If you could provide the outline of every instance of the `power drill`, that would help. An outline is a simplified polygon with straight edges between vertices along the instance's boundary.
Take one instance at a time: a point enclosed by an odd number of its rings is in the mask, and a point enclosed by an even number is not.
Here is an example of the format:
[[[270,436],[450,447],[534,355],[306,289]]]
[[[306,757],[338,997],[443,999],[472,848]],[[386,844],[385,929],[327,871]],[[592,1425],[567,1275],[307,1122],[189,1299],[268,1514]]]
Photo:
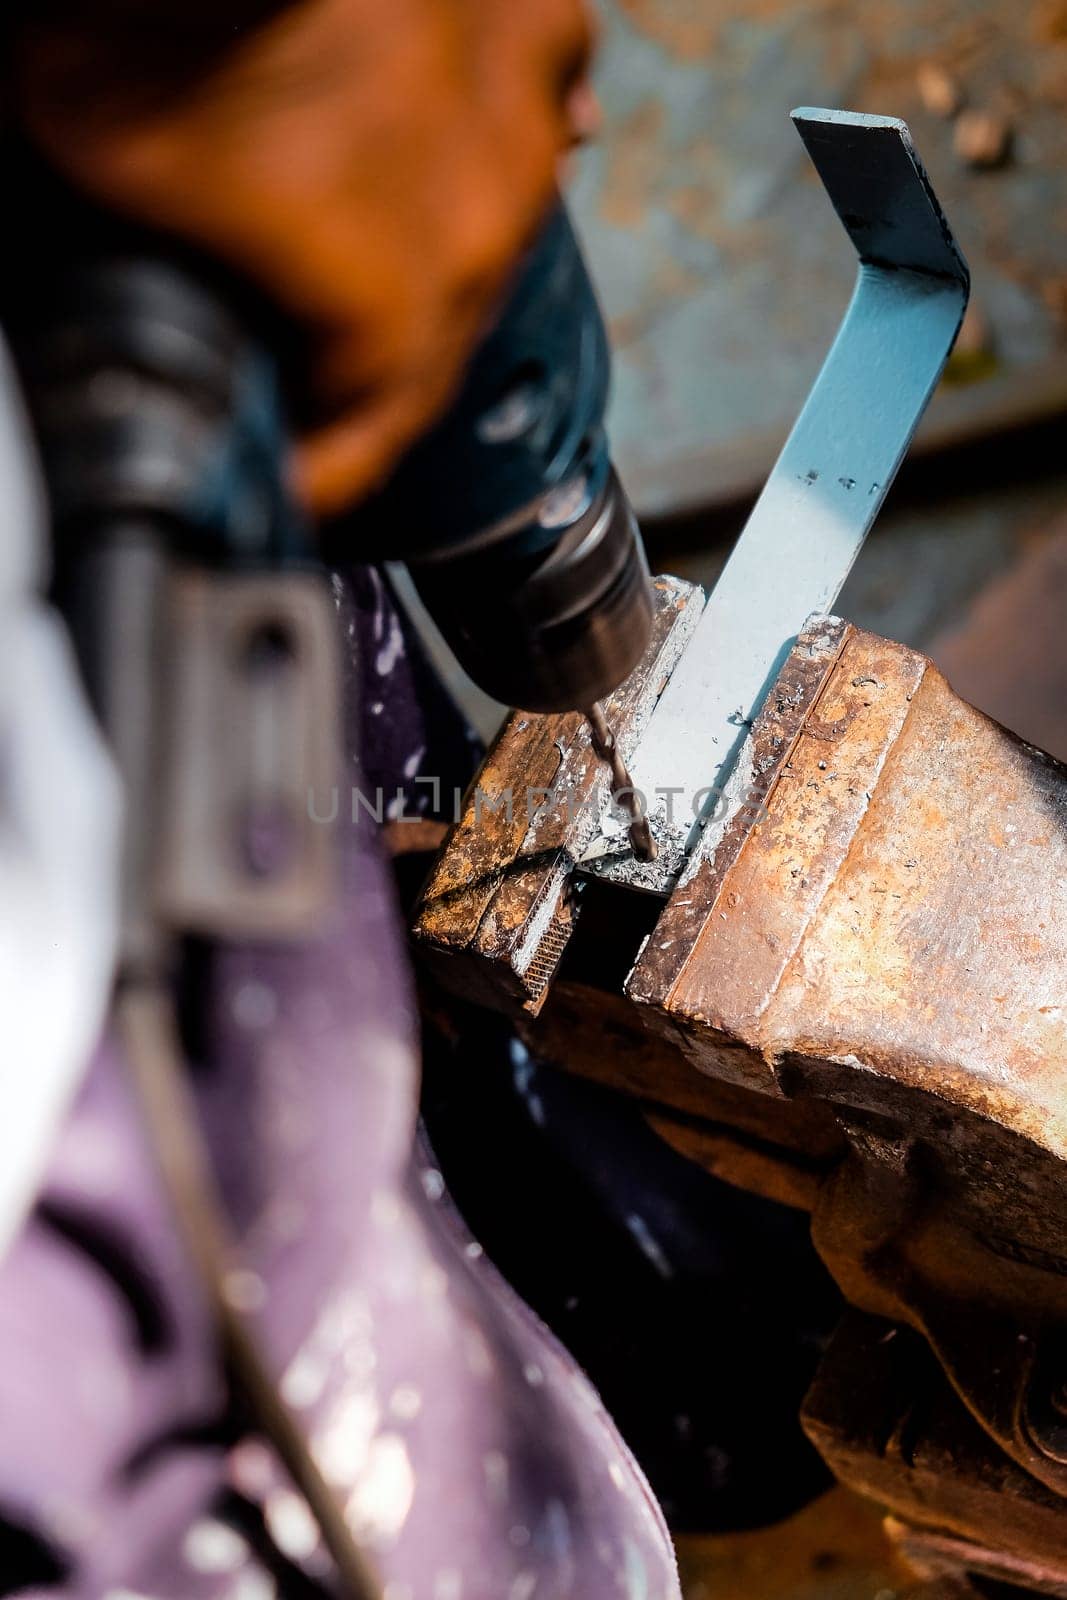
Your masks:
[[[611,768],[613,792],[631,815],[630,839],[636,854],[649,858],[655,848],[600,702],[632,672],[648,646],[653,612],[649,574],[635,518],[610,459],[604,423],[610,376],[610,353],[604,321],[566,209],[558,204],[522,265],[502,313],[470,363],[462,386],[446,416],[410,450],[383,489],[327,534],[326,546],[338,556],[357,550],[404,560],[432,617],[463,667],[482,689],[508,705],[539,712],[582,710],[589,720],[594,747]]]
[[[594,746],[612,770],[612,788],[631,812],[633,848],[648,855],[653,846],[599,702],[630,674],[649,642],[653,606],[648,570],[634,517],[611,463],[603,424],[611,365],[605,326],[566,209],[557,203],[522,263],[500,315],[471,361],[458,395],[443,419],[412,447],[379,492],[317,534],[318,555],[327,562],[405,560],[432,617],[471,678],[499,701],[538,713],[580,709],[589,717]],[[89,241],[71,262],[59,251],[16,301],[14,340],[37,427],[52,497],[61,572],[86,563],[86,527],[99,548],[116,519],[150,521],[182,555],[227,570],[305,565],[313,552],[306,526],[285,492],[283,426],[284,338],[267,318],[251,322],[223,275],[162,242],[95,216],[81,211],[65,236]]]

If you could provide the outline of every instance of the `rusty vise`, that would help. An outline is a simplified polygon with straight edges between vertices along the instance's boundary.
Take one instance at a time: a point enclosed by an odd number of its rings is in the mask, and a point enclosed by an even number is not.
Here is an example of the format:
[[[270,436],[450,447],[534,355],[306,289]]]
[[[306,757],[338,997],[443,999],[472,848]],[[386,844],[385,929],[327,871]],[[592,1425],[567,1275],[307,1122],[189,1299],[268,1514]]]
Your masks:
[[[976,1578],[1067,1598],[1067,769],[961,701],[926,657],[828,615],[837,587],[825,582],[801,631],[758,609],[745,531],[740,578],[721,582],[707,607],[700,590],[667,576],[657,580],[654,635],[644,660],[607,707],[634,769],[672,774],[666,799],[683,796],[680,821],[660,796],[657,863],[638,863],[619,852],[606,781],[581,717],[512,714],[491,751],[422,893],[413,932],[423,971],[444,990],[508,1013],[538,1055],[636,1097],[671,1144],[729,1181],[811,1212],[814,1241],[850,1307],[805,1403],[804,1426],[839,1478],[882,1503],[901,1550],[940,1593]],[[819,510],[846,571],[908,441],[890,437],[879,470],[836,468],[849,456],[839,404],[836,432],[812,397],[755,516],[765,559],[788,562],[804,516],[795,505],[829,474],[838,482]],[[962,315],[966,271],[952,273],[951,238],[927,189],[930,257],[903,269],[947,333],[941,357],[912,379],[911,410],[920,412]],[[722,644],[749,630],[776,647],[746,667],[751,697],[724,719]],[[863,334],[890,377],[905,360],[898,324],[886,313]],[[867,268],[887,261],[867,218],[837,206]],[[890,241],[904,181],[897,166],[881,217]],[[870,501],[862,532],[845,526],[858,485]],[[824,373],[850,358],[846,321]]]

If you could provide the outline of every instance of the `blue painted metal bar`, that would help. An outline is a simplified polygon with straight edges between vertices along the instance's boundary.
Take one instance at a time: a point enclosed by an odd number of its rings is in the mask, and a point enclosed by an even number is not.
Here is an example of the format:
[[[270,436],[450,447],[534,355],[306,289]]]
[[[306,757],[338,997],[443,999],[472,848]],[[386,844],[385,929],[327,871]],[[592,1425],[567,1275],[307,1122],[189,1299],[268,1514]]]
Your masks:
[[[754,717],[807,617],[828,612],[859,553],[941,374],[959,329],[969,294],[969,273],[904,124],[896,119],[802,108],[793,119],[861,261],[853,298],[818,378],[703,613],[700,624],[629,761],[635,784],[648,798],[666,886],[701,829],[693,820],[692,799],[703,789],[724,787]],[[669,806],[654,793],[669,788],[679,791]]]

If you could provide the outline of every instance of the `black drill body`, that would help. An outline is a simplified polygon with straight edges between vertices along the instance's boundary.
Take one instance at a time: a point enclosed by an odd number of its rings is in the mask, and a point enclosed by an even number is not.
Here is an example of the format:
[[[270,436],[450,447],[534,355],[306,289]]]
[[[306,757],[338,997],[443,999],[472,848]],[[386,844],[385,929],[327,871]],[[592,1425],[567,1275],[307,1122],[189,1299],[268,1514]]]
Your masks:
[[[557,204],[521,265],[499,316],[473,357],[449,412],[409,450],[382,489],[314,535],[287,491],[286,397],[293,393],[292,334],[221,275],[167,243],[133,231],[60,194],[50,209],[73,212],[54,237],[85,241],[76,255],[46,246],[8,296],[13,338],[37,428],[53,507],[59,596],[72,604],[84,664],[99,705],[99,655],[115,621],[99,626],[101,551],[137,543],[142,533],[170,559],[222,571],[251,571],[392,559],[407,562],[428,608],[462,665],[480,687],[504,703],[537,712],[593,709],[626,678],[647,648],[652,612],[648,570],[633,514],[611,465],[604,425],[611,362],[603,319],[566,210]]]

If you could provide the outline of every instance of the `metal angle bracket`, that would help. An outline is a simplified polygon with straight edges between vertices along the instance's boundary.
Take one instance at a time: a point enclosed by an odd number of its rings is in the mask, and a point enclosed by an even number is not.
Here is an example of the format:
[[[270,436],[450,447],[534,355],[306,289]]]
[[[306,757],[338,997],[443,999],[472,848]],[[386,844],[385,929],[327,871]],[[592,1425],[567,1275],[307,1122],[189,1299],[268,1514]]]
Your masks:
[[[728,778],[737,789],[735,766],[752,721],[807,619],[829,613],[893,481],[955,341],[969,297],[969,272],[904,122],[899,119],[804,107],[791,113],[798,132],[860,259],[854,293],[824,365],[630,762],[635,785],[645,798],[660,849],[660,871],[618,853],[618,840],[596,839],[584,859],[587,868],[643,889],[666,894],[711,816],[718,816]]]

